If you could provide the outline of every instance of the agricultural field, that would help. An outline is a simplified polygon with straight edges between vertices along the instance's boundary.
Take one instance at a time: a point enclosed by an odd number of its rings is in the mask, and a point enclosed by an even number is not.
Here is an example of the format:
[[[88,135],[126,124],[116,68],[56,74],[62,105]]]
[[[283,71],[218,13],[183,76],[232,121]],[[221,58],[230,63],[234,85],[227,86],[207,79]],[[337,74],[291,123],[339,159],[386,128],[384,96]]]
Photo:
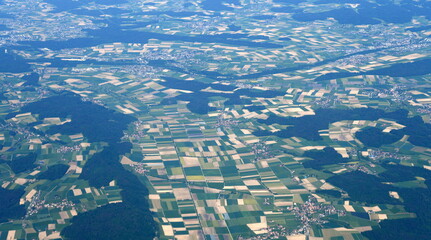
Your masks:
[[[0,0],[0,240],[43,239],[161,239],[260,239],[317,240],[428,239],[431,233],[431,87],[431,3],[424,0],[381,1],[259,0],[96,0],[91,2],[78,0]]]

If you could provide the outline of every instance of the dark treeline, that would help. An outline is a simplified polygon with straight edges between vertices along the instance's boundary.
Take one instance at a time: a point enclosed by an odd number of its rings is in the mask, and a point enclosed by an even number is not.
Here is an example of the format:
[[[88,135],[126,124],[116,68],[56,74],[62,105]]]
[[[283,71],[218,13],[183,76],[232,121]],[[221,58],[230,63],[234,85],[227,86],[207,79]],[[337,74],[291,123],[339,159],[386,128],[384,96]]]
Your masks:
[[[396,187],[382,183],[380,178],[357,171],[334,176],[327,179],[327,182],[344,190],[347,192],[352,200],[362,202],[369,204],[401,204],[400,201],[393,198],[389,196],[389,191],[394,191]]]
[[[74,9],[67,11],[70,13],[78,15],[84,15],[96,17],[100,17],[102,15],[118,15],[123,13],[127,13],[131,12],[123,9],[113,7],[111,8],[105,9],[101,10],[101,9],[94,10],[90,10],[85,8]]]
[[[382,68],[380,69],[363,72],[347,72],[331,73],[325,74],[316,78],[315,81],[326,81],[334,79],[364,75],[382,75],[394,77],[404,77],[425,75],[431,73],[431,59],[424,59],[408,63],[402,63],[394,64],[389,67]]]
[[[315,63],[307,64],[300,64],[289,67],[283,68],[274,68],[266,70],[256,73],[247,74],[236,76],[226,76],[223,78],[230,79],[238,80],[241,79],[250,79],[264,77],[264,76],[282,73],[292,72],[300,70],[310,69],[314,67],[322,66],[335,61],[348,58],[353,56],[364,55],[382,51],[387,49],[389,48],[377,48],[375,49],[360,51],[344,55],[337,57],[331,58],[321,61]]]
[[[270,20],[275,18],[275,16],[271,15],[256,15],[258,16],[254,16],[251,18],[258,20]]]
[[[64,176],[64,175],[69,168],[69,166],[64,164],[59,164],[55,165],[48,167],[48,169],[37,176],[37,179],[41,179],[54,180],[59,179]]]
[[[149,210],[148,199],[148,191],[143,183],[132,173],[123,168],[119,161],[120,155],[130,151],[131,147],[131,143],[115,143],[107,147],[101,152],[94,155],[86,164],[80,177],[81,178],[89,181],[90,185],[94,187],[99,187],[108,185],[110,181],[116,180],[118,185],[121,189],[122,203],[110,204],[77,216],[72,219],[72,224],[64,229],[61,233],[68,239],[75,240],[101,238],[111,240],[132,240],[136,239],[149,240],[154,238],[157,234],[157,224],[154,222],[152,214]],[[81,231],[84,229],[88,230],[85,232]]]
[[[123,131],[127,129],[127,125],[132,122],[134,118],[89,102],[83,102],[78,95],[70,93],[62,93],[64,94],[43,99],[37,102],[31,103],[23,107],[21,112],[31,112],[35,114],[39,114],[41,118],[56,117],[61,117],[63,118],[70,117],[72,121],[62,125],[51,127],[48,132],[51,133],[55,133],[59,132],[65,134],[70,134],[83,133],[91,142],[98,142],[102,141],[110,143],[116,143],[123,135]]]
[[[431,211],[431,171],[418,167],[410,167],[389,163],[381,165],[387,170],[377,176],[371,175],[356,171],[334,176],[327,179],[328,182],[344,190],[348,193],[351,200],[355,201],[364,202],[368,204],[403,204],[407,212],[415,213],[417,217],[411,219],[385,220],[379,223],[380,227],[373,227],[373,231],[361,233],[372,240],[394,240],[417,239],[428,239],[431,233],[431,218],[429,218]],[[395,187],[389,184],[384,184],[387,182],[399,182],[415,180],[418,176],[426,179],[425,182],[426,188],[405,188]],[[389,197],[388,191],[397,191],[403,201]]]
[[[266,42],[259,42],[237,39],[236,34],[226,35],[227,34],[211,35],[198,35],[194,36],[182,35],[174,35],[159,33],[130,30],[125,30],[120,25],[111,22],[109,26],[107,27],[95,30],[87,30],[89,37],[72,39],[64,41],[58,41],[54,40],[46,41],[29,41],[19,42],[22,44],[30,46],[34,48],[49,48],[53,50],[58,50],[72,48],[80,48],[115,42],[136,43],[148,43],[148,39],[156,39],[170,41],[195,42],[208,43],[222,43],[237,46],[273,48],[279,48],[283,47],[282,45]],[[249,38],[248,36],[244,36],[245,40]]]
[[[119,156],[126,153],[130,151],[131,147],[131,143],[111,143],[109,147],[104,148],[104,150],[98,153],[94,154],[86,164],[80,176],[80,178],[84,179],[88,181],[90,185],[98,188],[109,185],[109,182],[124,174],[124,169],[119,161]]]
[[[282,138],[299,137],[312,141],[322,140],[319,134],[319,130],[327,129],[331,123],[346,120],[367,120],[374,121],[380,118],[385,118],[394,120],[398,123],[407,127],[397,130],[393,130],[389,133],[384,133],[377,129],[365,129],[357,133],[361,141],[368,146],[372,147],[395,142],[402,138],[405,135],[409,135],[409,141],[416,146],[431,147],[431,124],[425,123],[420,116],[408,117],[408,111],[402,109],[391,112],[386,112],[380,109],[368,108],[358,108],[354,109],[319,109],[315,110],[315,115],[309,115],[301,117],[281,117],[274,115],[270,115],[268,119],[264,120],[259,120],[259,122],[269,125],[275,123],[283,125],[290,125],[285,129],[273,133],[269,131],[260,130],[253,132],[257,136],[265,136],[274,135]]]
[[[12,53],[11,54],[9,50],[4,48],[0,48],[0,72],[7,72],[16,73],[27,72],[31,71],[31,67],[30,66],[25,59],[18,55]]]
[[[390,132],[388,133],[382,132],[382,130],[378,128],[374,127],[368,127],[358,131],[355,135],[355,137],[362,142],[366,146],[379,148],[383,145],[390,144],[399,141],[403,136],[404,135],[400,132],[393,132],[395,133]]]
[[[392,130],[391,133],[405,135],[409,135],[409,142],[415,145],[420,146],[431,148],[431,124],[425,122],[420,116],[416,116],[411,118],[399,118],[395,120],[399,123],[407,127],[397,130]]]
[[[148,60],[148,65],[155,67],[163,68],[167,69],[181,73],[192,74],[196,74],[205,76],[211,79],[215,79],[219,77],[227,77],[217,72],[201,70],[196,70],[192,69],[192,65],[186,68],[178,67],[176,64],[177,62],[173,60],[150,60],[149,62]]]
[[[79,95],[65,92],[55,96],[46,98],[37,102],[31,103],[22,108],[22,111],[39,114],[41,118],[50,117],[70,117],[72,121],[61,126],[53,126],[48,131],[52,133],[60,133],[65,134],[82,133],[91,142],[105,142],[109,144],[100,152],[93,155],[84,166],[80,178],[87,180],[92,187],[99,187],[108,185],[114,179],[121,189],[123,203],[103,206],[99,208],[77,216],[72,219],[72,224],[64,229],[61,234],[67,239],[76,240],[101,238],[109,240],[153,239],[157,234],[157,226],[149,209],[148,198],[148,191],[143,183],[132,173],[126,170],[119,161],[121,155],[130,152],[132,147],[131,143],[120,142],[123,132],[135,118],[108,109],[90,102],[83,102]],[[65,172],[65,167],[58,167],[52,166],[45,173],[54,172],[56,179]]]
[[[54,12],[59,12],[71,10],[78,8],[86,4],[88,4],[88,1],[82,0],[45,0],[46,2],[55,6]],[[113,5],[129,2],[126,0],[94,0],[93,2],[98,3],[96,4]]]
[[[315,191],[315,193],[319,195],[327,195],[331,197],[337,198],[341,198],[341,192],[336,190],[319,190],[321,189]]]
[[[26,210],[24,205],[20,205],[19,203],[21,198],[25,192],[24,191],[20,189],[12,190],[8,190],[1,187],[0,188],[0,223],[5,222],[11,219],[15,219],[20,218],[25,216]]]
[[[40,77],[38,73],[32,73],[28,75],[25,75],[25,76],[21,78],[26,81],[24,84],[24,86],[37,86],[41,85],[39,83],[39,79]]]
[[[37,156],[37,154],[35,153],[29,153],[31,154],[16,157],[10,161],[7,162],[10,167],[13,171],[15,173],[20,173],[33,169],[37,166],[35,163]]]
[[[320,4],[337,3],[341,4],[352,3],[357,3],[360,5],[355,9],[345,7],[326,11],[309,13],[305,12],[297,12],[292,16],[296,21],[306,22],[318,20],[324,20],[329,18],[333,18],[342,24],[364,25],[369,24],[379,24],[384,22],[389,23],[397,23],[397,24],[410,22],[415,16],[424,16],[431,20],[431,4],[425,0],[416,1],[414,0],[404,0],[397,4],[388,0],[383,0],[373,3],[363,0],[350,1],[336,0],[328,1],[323,0],[314,2],[316,4]],[[285,9],[289,12],[293,11],[290,9]]]
[[[226,6],[222,3],[228,3],[238,5],[240,5],[240,1],[238,0],[205,0],[203,1],[202,2],[202,8],[206,10],[215,11],[229,11],[233,10],[233,8]]]
[[[253,92],[255,91],[245,92],[239,90],[232,93],[223,93],[203,92],[189,93],[185,93],[173,98],[165,99],[160,103],[163,105],[175,104],[177,100],[183,101],[187,101],[191,102],[187,104],[187,107],[191,112],[199,114],[205,114],[216,109],[208,106],[211,97],[218,97],[227,98],[227,101],[223,102],[226,106],[251,104],[251,99],[241,98],[241,96],[253,96],[258,95],[264,97],[268,97],[280,95],[285,95],[281,92],[268,92],[264,93],[259,91]]]
[[[350,160],[347,158],[343,158],[335,149],[330,147],[326,147],[321,151],[313,150],[307,151],[302,155],[305,157],[311,158],[314,160],[308,160],[303,162],[303,166],[307,168],[312,168],[314,169],[321,170],[323,166],[328,165],[342,163],[348,162]]]
[[[362,234],[372,240],[395,240],[418,239],[428,239],[431,234],[431,193],[430,189],[431,179],[427,179],[427,184],[428,188],[398,188],[396,190],[402,198],[406,210],[416,214],[416,218],[411,219],[389,220],[382,221],[380,224],[380,228],[374,228],[373,231],[365,232]]]
[[[381,181],[390,182],[400,182],[407,181],[416,180],[415,176],[419,176],[422,177],[426,179],[431,179],[431,171],[418,167],[411,167],[394,164],[385,163],[385,164],[381,165],[387,170],[379,174],[379,177],[383,180]]]
[[[309,115],[301,117],[281,117],[274,115],[270,115],[268,119],[258,121],[267,125],[276,123],[284,125],[290,125],[287,129],[275,132],[274,135],[285,138],[292,137],[301,137],[305,139],[314,141],[321,140],[321,138],[318,131],[329,128],[329,124],[344,120],[376,120],[380,118],[391,118],[402,115],[407,115],[406,111],[401,110],[389,113],[385,113],[383,110],[371,108],[358,108],[354,109],[319,109],[315,110],[315,115]],[[256,131],[254,135],[261,136],[272,135],[272,133],[268,131]]]
[[[209,84],[198,81],[191,81],[178,79],[170,77],[162,77],[166,81],[162,82],[158,82],[162,85],[169,88],[185,90],[194,91],[199,91],[204,89],[210,87],[216,90],[225,91],[232,91],[236,89],[237,87],[231,85],[219,84]]]
[[[252,112],[261,111],[266,109],[266,107],[264,106],[257,106],[251,105],[253,106],[247,106],[242,109],[245,109]]]
[[[242,96],[251,97],[271,98],[284,95],[286,93],[282,91],[275,91],[269,90],[265,91],[261,90],[245,89],[238,89],[234,86],[221,84],[209,84],[197,81],[189,81],[164,77],[165,82],[160,82],[160,84],[170,88],[193,91],[193,93],[184,93],[173,98],[169,98],[162,100],[161,104],[166,105],[175,104],[178,100],[185,101],[189,101],[187,107],[191,112],[199,114],[205,114],[216,109],[208,106],[211,97],[218,97],[227,98],[224,104],[228,106],[233,105],[243,105],[252,103],[250,99],[241,98]],[[232,93],[204,92],[200,90],[210,87],[216,90],[225,91],[235,91]]]
[[[67,239],[88,240],[101,239],[148,240],[154,238],[154,229],[148,221],[152,222],[154,220],[147,217],[149,213],[147,213],[123,203],[117,203],[115,204],[109,204],[88,212],[80,214],[72,219],[72,225],[64,229],[62,233]]]

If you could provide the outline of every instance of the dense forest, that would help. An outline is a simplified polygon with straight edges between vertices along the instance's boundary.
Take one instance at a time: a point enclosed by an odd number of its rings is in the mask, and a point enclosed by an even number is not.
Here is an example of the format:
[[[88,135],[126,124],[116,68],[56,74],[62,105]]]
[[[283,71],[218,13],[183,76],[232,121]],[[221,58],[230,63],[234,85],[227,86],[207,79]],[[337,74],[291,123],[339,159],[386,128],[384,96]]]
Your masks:
[[[366,146],[379,148],[383,145],[394,143],[400,140],[403,136],[403,134],[399,132],[392,132],[388,133],[382,132],[382,130],[378,128],[374,127],[368,127],[358,131],[355,135],[355,137],[359,140]]]
[[[20,173],[33,169],[38,166],[35,163],[37,156],[37,154],[35,153],[30,153],[30,154],[22,156],[15,157],[12,161],[7,162],[10,167],[14,172],[15,173]]]
[[[92,187],[100,187],[108,185],[112,180],[116,180],[118,185],[121,189],[122,204],[109,204],[86,213],[75,216],[72,220],[72,224],[64,229],[61,234],[68,239],[74,240],[97,239],[115,240],[142,239],[153,239],[157,234],[157,226],[149,209],[148,198],[148,191],[143,183],[132,173],[126,170],[119,161],[121,156],[131,151],[132,143],[121,142],[122,133],[135,118],[108,109],[90,102],[82,101],[79,95],[67,92],[43,99],[37,102],[31,103],[22,108],[22,112],[30,112],[40,115],[40,118],[53,117],[70,117],[72,121],[63,125],[51,127],[47,132],[67,134],[82,133],[91,142],[105,142],[109,144],[102,151],[93,155],[84,166],[80,178],[87,180]],[[67,165],[54,165],[37,177],[52,180],[62,177],[67,169]]]
[[[243,89],[237,89],[234,86],[221,84],[208,84],[203,82],[182,80],[169,77],[164,77],[165,82],[160,82],[160,84],[170,88],[192,91],[194,93],[183,93],[176,97],[164,99],[160,104],[165,105],[174,104],[177,100],[188,101],[187,107],[191,112],[199,114],[205,114],[211,111],[215,111],[216,109],[208,106],[211,97],[220,97],[228,99],[223,103],[227,106],[251,104],[252,102],[248,99],[242,98],[242,96],[249,97],[255,97],[270,98],[284,95],[284,92],[280,91],[275,91],[269,90],[265,91],[261,90]],[[233,93],[202,92],[201,90],[210,87],[215,90],[226,91],[233,91]]]
[[[20,199],[24,193],[24,191],[20,189],[14,190],[8,190],[1,187],[0,188],[0,223],[8,221],[10,219],[17,219],[25,216],[26,211],[25,206],[19,204],[20,200]]]
[[[146,212],[140,209],[135,208],[122,203],[118,203],[116,204],[109,204],[88,212],[80,214],[72,219],[72,225],[66,228],[62,231],[62,235],[67,239],[91,240],[98,239],[139,240],[152,240],[155,236],[156,226],[153,222],[152,216],[150,212]]]
[[[350,72],[328,73],[320,76],[315,79],[315,81],[326,81],[334,79],[364,75],[384,75],[394,77],[401,77],[416,76],[425,75],[431,73],[431,59],[422,59],[414,62],[393,64],[389,67],[368,71],[362,72]]]
[[[115,142],[123,136],[123,131],[127,129],[128,124],[135,120],[133,117],[119,113],[114,111],[90,102],[85,102],[81,100],[80,96],[66,91],[65,93],[40,100],[40,101],[31,103],[23,107],[21,112],[31,112],[34,114],[39,114],[41,118],[56,117],[61,117],[63,118],[70,117],[72,121],[62,125],[54,126],[49,129],[49,133],[55,133],[70,134],[83,133],[90,141],[95,142],[101,141],[110,142]]]
[[[37,73],[31,73],[31,74],[23,76],[22,79],[26,81],[23,85],[26,86],[39,86],[39,81],[40,75]]]
[[[397,122],[407,127],[397,130],[392,130],[391,133],[402,135],[409,135],[409,142],[415,145],[424,147],[431,148],[431,124],[424,122],[420,116],[416,116],[411,118],[397,118]]]
[[[353,201],[363,202],[369,204],[400,204],[401,202],[389,196],[389,191],[394,191],[395,188],[390,185],[383,184],[379,178],[375,176],[363,173],[363,172],[356,171],[354,172],[350,172],[339,175],[336,175],[327,179],[327,182],[342,189],[348,193],[350,197]]]
[[[402,109],[391,112],[386,112],[380,109],[368,108],[357,108],[353,109],[319,109],[315,110],[315,115],[308,115],[300,117],[280,117],[275,115],[271,115],[265,120],[257,120],[260,122],[268,125],[276,123],[282,125],[289,125],[286,129],[273,133],[269,131],[261,130],[255,131],[253,135],[260,136],[265,136],[274,135],[282,138],[299,137],[312,141],[322,140],[319,134],[319,130],[328,129],[330,123],[346,120],[367,120],[374,121],[380,118],[385,118],[394,120],[398,123],[406,127],[398,130],[393,130],[389,133],[383,133],[374,128],[367,128],[357,133],[361,141],[368,146],[380,146],[384,144],[392,143],[400,139],[405,135],[409,135],[409,141],[413,144],[419,146],[427,147],[431,148],[431,124],[425,123],[420,116],[408,117],[408,111]]]
[[[303,162],[303,166],[307,168],[311,168],[319,170],[322,169],[323,166],[333,164],[344,163],[349,161],[349,159],[347,158],[343,158],[335,149],[330,147],[326,147],[321,151],[313,150],[307,151],[302,155],[305,157],[311,158],[314,160],[307,160]]]
[[[399,188],[396,190],[402,198],[405,207],[407,211],[415,213],[417,218],[410,219],[388,220],[382,221],[380,224],[380,228],[376,228],[372,231],[362,233],[367,237],[373,240],[395,240],[418,239],[428,239],[431,235],[431,217],[430,219],[431,211],[431,178],[427,178],[427,184],[428,188]]]
[[[388,204],[402,204],[408,212],[416,213],[417,218],[393,220],[387,220],[380,222],[380,227],[374,227],[372,231],[361,233],[365,236],[373,240],[395,240],[418,239],[428,239],[431,234],[431,198],[431,171],[417,167],[411,167],[388,163],[382,165],[386,170],[377,176],[370,175],[360,172],[351,172],[331,177],[327,181],[332,184],[345,190],[353,201],[357,201],[364,202],[368,204],[377,204],[381,203]],[[399,182],[415,180],[417,176],[425,179],[426,188],[404,188],[396,187],[383,183],[388,182]],[[403,202],[389,197],[388,191],[397,191]]]
[[[66,172],[69,168],[69,166],[68,165],[60,164],[56,164],[58,165],[49,166],[47,170],[39,174],[37,177],[39,179],[55,180],[60,178],[63,177]]]
[[[353,109],[315,109],[315,115],[308,115],[300,117],[281,117],[274,115],[270,115],[268,119],[264,120],[259,120],[259,122],[269,125],[275,123],[289,126],[285,129],[274,133],[274,135],[284,138],[295,137],[300,137],[312,141],[320,140],[322,139],[319,134],[318,130],[328,129],[329,124],[344,120],[377,120],[380,118],[390,118],[402,116],[407,116],[408,111],[400,110],[393,112],[385,113],[383,110],[371,108],[357,108]],[[255,134],[259,136],[266,135],[271,135],[271,133],[266,131],[256,131]]]
[[[26,60],[20,56],[12,53],[9,53],[7,49],[3,48],[0,48],[0,63],[1,61],[0,68],[0,72],[7,72],[16,73],[27,72],[31,70],[31,68],[30,64],[28,64]]]

